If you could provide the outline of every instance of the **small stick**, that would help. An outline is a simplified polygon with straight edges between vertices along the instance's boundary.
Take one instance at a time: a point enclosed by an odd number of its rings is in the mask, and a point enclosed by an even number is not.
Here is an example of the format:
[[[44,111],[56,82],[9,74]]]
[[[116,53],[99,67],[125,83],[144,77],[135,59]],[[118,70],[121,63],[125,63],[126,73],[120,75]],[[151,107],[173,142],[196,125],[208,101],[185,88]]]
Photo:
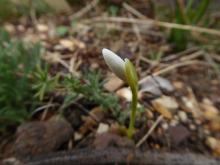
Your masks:
[[[32,116],[38,112],[42,110],[47,109],[51,107],[55,107],[55,106],[59,105],[59,104],[48,102],[50,103],[48,103],[45,105],[39,107],[34,110],[31,114],[31,116]]]
[[[157,119],[155,123],[153,124],[149,130],[140,140],[136,145],[136,148],[140,147],[140,144],[141,146],[144,142],[144,141],[148,140],[147,139],[157,126],[161,121],[162,121],[163,117],[161,114]]]
[[[178,53],[172,54],[168,56],[163,58],[162,61],[162,62],[166,62],[175,60],[179,58],[188,54],[190,54],[194,52],[200,50],[196,47],[192,47],[192,48],[187,49]]]
[[[123,7],[134,15],[138,17],[139,18],[146,19],[147,17],[131,6],[125,2],[121,5],[123,5]]]
[[[154,76],[163,74],[169,72],[169,71],[179,67],[190,65],[195,64],[203,64],[203,65],[208,63],[197,61],[193,60],[195,61],[185,61],[181,63],[174,64],[158,71],[158,72],[153,73]]]
[[[180,60],[180,61],[184,62],[182,61],[188,61],[199,57],[204,55],[204,51],[200,50],[200,51],[195,52],[189,55],[181,57]]]
[[[146,20],[140,19],[134,19],[136,18],[131,19],[123,17],[94,17],[94,18],[89,20],[85,20],[85,22],[93,23],[98,22],[108,22],[125,23],[133,23],[147,25],[156,25],[162,27],[164,27],[170,29],[178,29],[191,31],[201,33],[206,33],[212,35],[220,36],[220,31],[218,30],[195,26],[182,24],[172,23],[159,21],[151,19],[144,19]]]
[[[220,55],[216,54],[210,54],[211,57],[212,55],[212,57],[216,62],[220,62]]]
[[[75,15],[70,16],[71,19],[74,19],[79,18],[86,14],[87,13],[98,4],[99,0],[93,0],[93,1],[88,3],[88,5],[87,5],[79,11],[74,14]]]

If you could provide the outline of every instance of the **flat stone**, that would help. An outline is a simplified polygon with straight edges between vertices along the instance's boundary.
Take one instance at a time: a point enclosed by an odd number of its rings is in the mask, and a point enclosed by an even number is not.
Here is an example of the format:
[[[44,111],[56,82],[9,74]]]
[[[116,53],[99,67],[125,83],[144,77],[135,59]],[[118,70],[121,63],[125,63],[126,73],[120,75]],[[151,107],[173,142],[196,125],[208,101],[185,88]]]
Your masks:
[[[112,75],[107,76],[107,81],[104,85],[104,88],[108,91],[112,92],[116,90],[124,84],[124,81],[123,81],[116,76],[111,74]]]
[[[16,156],[21,157],[25,157],[38,154],[47,153],[52,151],[58,148],[65,142],[69,140],[73,134],[73,131],[70,124],[68,122],[63,119],[60,118],[55,120],[55,119],[47,121],[36,121],[25,123],[18,127],[16,134],[16,139],[14,145],[14,151]]]

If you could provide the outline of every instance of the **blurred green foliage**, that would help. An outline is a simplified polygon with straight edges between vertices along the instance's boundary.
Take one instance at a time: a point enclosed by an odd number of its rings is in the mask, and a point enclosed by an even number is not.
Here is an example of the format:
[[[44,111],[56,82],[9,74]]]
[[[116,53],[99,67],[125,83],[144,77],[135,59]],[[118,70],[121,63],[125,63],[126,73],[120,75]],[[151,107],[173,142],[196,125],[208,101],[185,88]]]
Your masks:
[[[181,24],[194,25],[198,24],[202,19],[209,5],[210,0],[202,0],[198,2],[194,1],[196,0],[191,0],[187,1],[186,5],[182,3],[180,3],[184,1],[176,0],[175,3],[175,13],[174,15],[175,23]],[[187,45],[188,41],[190,35],[188,31],[179,29],[172,29],[170,33],[169,40],[170,42],[174,44],[174,47],[176,51],[180,51],[185,49]]]
[[[110,16],[115,16],[113,17],[117,16],[120,9],[120,7],[116,5],[111,5],[108,7],[108,11]]]
[[[31,110],[34,105],[34,101],[32,89],[31,84],[33,71],[34,73],[36,69],[36,65],[40,65],[40,45],[38,44],[33,45],[25,44],[20,41],[12,41],[9,36],[8,33],[3,30],[0,30],[0,90],[0,129],[10,124],[19,123],[28,118],[29,110]]]
[[[0,0],[0,22],[4,20],[12,18],[15,14],[15,12],[13,4],[8,0]]]
[[[28,119],[35,108],[42,103],[48,100],[47,94],[61,91],[64,96],[64,100],[59,109],[64,110],[80,97],[82,97],[89,102],[93,104],[100,105],[105,109],[112,110],[114,116],[122,118],[118,99],[113,93],[104,92],[103,85],[103,81],[101,81],[101,75],[99,72],[91,71],[84,71],[81,77],[74,76],[71,74],[62,74],[62,77],[58,73],[53,76],[49,74],[49,66],[48,66],[40,60],[41,48],[39,44],[30,45],[21,41],[12,41],[6,31],[0,29],[0,102],[0,131],[2,131],[9,126],[18,124]]]
[[[43,101],[45,94],[53,91],[58,86],[59,74],[57,74],[53,77],[50,76],[48,71],[48,67],[47,65],[43,67],[38,65],[36,68],[36,70],[33,74],[34,80],[32,83],[32,89],[34,89],[35,93],[34,97],[39,98],[40,101]]]
[[[16,8],[16,13],[19,15],[29,15],[34,11],[36,16],[40,16],[40,15],[49,13],[53,11],[51,7],[46,3],[45,2],[44,0],[29,0],[28,3],[22,3],[22,0],[21,3],[14,4],[12,3]]]
[[[63,37],[68,34],[69,28],[70,27],[66,26],[61,25],[56,28],[56,33],[59,37]]]
[[[7,21],[16,18],[16,17],[25,15],[26,16],[30,16],[32,11],[37,16],[48,13],[52,12],[53,10],[48,4],[43,1],[45,0],[32,0],[22,1],[15,3],[10,0],[0,0],[0,22],[5,21]]]

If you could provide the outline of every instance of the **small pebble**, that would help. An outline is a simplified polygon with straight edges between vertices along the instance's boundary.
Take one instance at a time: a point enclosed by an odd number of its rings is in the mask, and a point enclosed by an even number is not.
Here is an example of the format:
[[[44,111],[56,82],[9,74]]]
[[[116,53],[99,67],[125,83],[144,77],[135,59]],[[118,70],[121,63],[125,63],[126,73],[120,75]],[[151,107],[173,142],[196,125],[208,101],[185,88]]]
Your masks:
[[[179,117],[176,115],[174,115],[174,119],[178,121],[179,121]]]
[[[37,26],[37,30],[40,32],[47,32],[48,30],[48,26],[44,24],[38,24]]]
[[[75,132],[74,135],[74,140],[77,141],[82,139],[83,137],[83,135],[78,132]]]
[[[102,123],[100,123],[97,130],[97,134],[101,134],[107,132],[108,132],[109,128],[109,125]]]
[[[201,125],[202,123],[202,121],[198,119],[195,119],[195,123],[198,125]]]
[[[179,122],[177,120],[173,119],[172,121],[171,119],[170,126],[174,127],[178,125]]]
[[[154,118],[154,114],[150,111],[152,110],[146,109],[145,108],[145,112],[147,119],[153,119]]]
[[[212,150],[214,154],[219,155],[220,155],[220,140],[215,138],[216,137],[212,137],[211,136],[207,137],[206,141],[206,145]]]
[[[167,130],[169,127],[168,123],[162,123],[162,125],[161,125],[164,130]]]
[[[16,33],[15,32],[15,27],[11,24],[5,24],[4,27],[6,30],[8,32],[12,34]]]
[[[23,32],[25,31],[25,27],[22,25],[18,25],[17,27],[18,31]]]
[[[196,130],[196,126],[194,124],[190,124],[189,127],[189,129],[193,131]]]
[[[131,89],[124,87],[126,88],[122,88],[116,91],[116,95],[120,97],[120,98],[124,98],[128,101],[131,101],[132,99],[132,94],[130,90]]]
[[[178,111],[178,115],[181,122],[186,123],[188,119],[187,116],[186,112],[182,111]]]
[[[203,131],[205,135],[210,135],[210,130],[206,129],[203,130]]]

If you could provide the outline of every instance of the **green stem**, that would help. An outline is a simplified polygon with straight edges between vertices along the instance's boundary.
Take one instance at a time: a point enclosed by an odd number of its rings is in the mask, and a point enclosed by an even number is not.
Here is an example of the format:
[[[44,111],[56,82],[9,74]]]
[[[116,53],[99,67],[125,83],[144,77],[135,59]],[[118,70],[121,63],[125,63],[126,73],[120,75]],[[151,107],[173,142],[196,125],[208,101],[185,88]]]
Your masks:
[[[131,139],[134,133],[135,119],[135,118],[137,107],[138,98],[137,97],[138,86],[137,75],[136,71],[133,65],[130,61],[129,59],[125,59],[125,74],[127,82],[129,85],[131,89],[132,93],[132,101],[131,105],[130,120],[129,127],[127,131],[127,136]]]
[[[132,95],[131,109],[130,116],[130,121],[128,130],[127,134],[129,138],[133,138],[131,137],[133,136],[135,127],[134,128],[135,124],[135,119],[137,107],[137,99],[138,101],[137,96],[137,87],[131,87]]]

